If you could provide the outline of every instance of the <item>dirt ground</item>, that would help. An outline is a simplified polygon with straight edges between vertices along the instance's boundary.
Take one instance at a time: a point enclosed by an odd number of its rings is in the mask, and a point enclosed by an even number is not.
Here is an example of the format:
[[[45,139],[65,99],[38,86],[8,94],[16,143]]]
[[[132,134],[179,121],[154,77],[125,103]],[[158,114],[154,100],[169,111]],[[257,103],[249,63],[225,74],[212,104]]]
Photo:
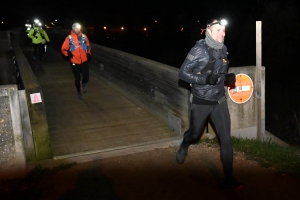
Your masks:
[[[28,185],[24,185],[20,187],[8,188],[2,184],[2,199],[41,199],[45,200],[64,199],[78,199],[91,200],[89,199],[122,200],[164,200],[207,199],[270,199],[274,200],[279,199],[300,199],[300,178],[293,177],[281,174],[273,169],[260,167],[257,162],[246,160],[242,153],[235,153],[234,162],[234,173],[237,179],[245,185],[244,189],[237,191],[220,191],[219,186],[222,180],[223,173],[222,173],[218,147],[210,147],[206,144],[191,146],[186,160],[183,165],[178,165],[175,160],[175,154],[178,147],[172,147],[156,149],[149,151],[109,158],[92,162],[77,164],[64,170],[60,170],[53,174],[40,178],[36,178],[34,183],[28,181]]]

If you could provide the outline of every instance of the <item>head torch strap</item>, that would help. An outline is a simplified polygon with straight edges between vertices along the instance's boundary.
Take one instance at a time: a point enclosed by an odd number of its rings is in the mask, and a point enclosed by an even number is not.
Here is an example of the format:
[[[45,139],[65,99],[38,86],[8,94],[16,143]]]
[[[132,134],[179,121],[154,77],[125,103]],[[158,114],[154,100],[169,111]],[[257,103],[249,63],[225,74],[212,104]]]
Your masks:
[[[219,21],[208,24],[207,27],[210,27],[216,24],[223,25],[221,26],[226,26],[227,25],[227,21],[224,19],[220,20]]]

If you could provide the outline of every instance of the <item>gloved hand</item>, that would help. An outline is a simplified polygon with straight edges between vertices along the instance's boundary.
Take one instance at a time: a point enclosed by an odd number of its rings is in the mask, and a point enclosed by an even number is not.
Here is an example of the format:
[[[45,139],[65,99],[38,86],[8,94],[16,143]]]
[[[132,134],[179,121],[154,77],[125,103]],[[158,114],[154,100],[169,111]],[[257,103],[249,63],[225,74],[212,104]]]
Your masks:
[[[73,54],[69,51],[68,52],[68,57],[72,59],[73,58]]]
[[[219,76],[219,75],[212,73],[213,74],[209,74],[206,79],[206,83],[211,85],[215,85],[217,83]]]
[[[236,81],[236,75],[233,73],[228,73],[230,74],[226,74],[225,77],[225,81],[229,83],[230,84],[237,82]]]

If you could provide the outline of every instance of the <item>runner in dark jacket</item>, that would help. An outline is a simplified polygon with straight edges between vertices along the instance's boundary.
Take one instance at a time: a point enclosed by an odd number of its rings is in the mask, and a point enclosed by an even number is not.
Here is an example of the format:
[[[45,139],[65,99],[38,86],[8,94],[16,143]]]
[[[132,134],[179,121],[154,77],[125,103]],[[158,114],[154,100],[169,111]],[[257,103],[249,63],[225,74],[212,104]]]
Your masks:
[[[190,129],[184,133],[184,137],[179,149],[176,154],[176,160],[179,164],[183,163],[187,154],[189,146],[194,143],[197,143],[201,137],[208,117],[210,117],[217,131],[217,135],[220,141],[220,152],[225,178],[224,184],[222,185],[224,189],[239,189],[243,187],[233,176],[233,150],[230,132],[231,124],[228,107],[225,96],[224,82],[228,82],[228,84],[235,84],[235,74],[231,73],[227,74],[228,68],[227,49],[224,43],[226,21],[222,19],[213,19],[208,21],[206,32],[206,38],[197,42],[195,46],[190,50],[179,71],[179,78],[191,84],[191,104]]]

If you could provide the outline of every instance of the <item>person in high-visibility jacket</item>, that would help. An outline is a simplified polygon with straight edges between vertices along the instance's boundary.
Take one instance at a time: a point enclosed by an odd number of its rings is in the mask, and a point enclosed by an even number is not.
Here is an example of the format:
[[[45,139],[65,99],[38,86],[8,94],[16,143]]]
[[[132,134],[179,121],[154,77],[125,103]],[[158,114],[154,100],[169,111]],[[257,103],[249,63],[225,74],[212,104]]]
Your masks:
[[[61,51],[63,55],[69,57],[70,65],[71,65],[75,80],[75,84],[77,92],[77,96],[80,100],[82,97],[81,91],[86,93],[86,85],[89,80],[89,69],[88,62],[86,62],[90,59],[91,53],[91,48],[89,40],[87,36],[81,32],[81,26],[79,23],[75,23],[72,25],[72,29],[70,35],[67,36],[64,41],[61,48]],[[81,80],[81,76],[82,74],[82,78]]]
[[[50,40],[45,30],[43,30],[40,22],[39,21],[35,21],[33,28],[29,31],[28,36],[28,37],[32,39],[32,45],[34,50],[33,55],[33,59],[38,59],[41,61],[45,52],[45,48],[44,50],[45,44],[48,44],[49,46]]]

